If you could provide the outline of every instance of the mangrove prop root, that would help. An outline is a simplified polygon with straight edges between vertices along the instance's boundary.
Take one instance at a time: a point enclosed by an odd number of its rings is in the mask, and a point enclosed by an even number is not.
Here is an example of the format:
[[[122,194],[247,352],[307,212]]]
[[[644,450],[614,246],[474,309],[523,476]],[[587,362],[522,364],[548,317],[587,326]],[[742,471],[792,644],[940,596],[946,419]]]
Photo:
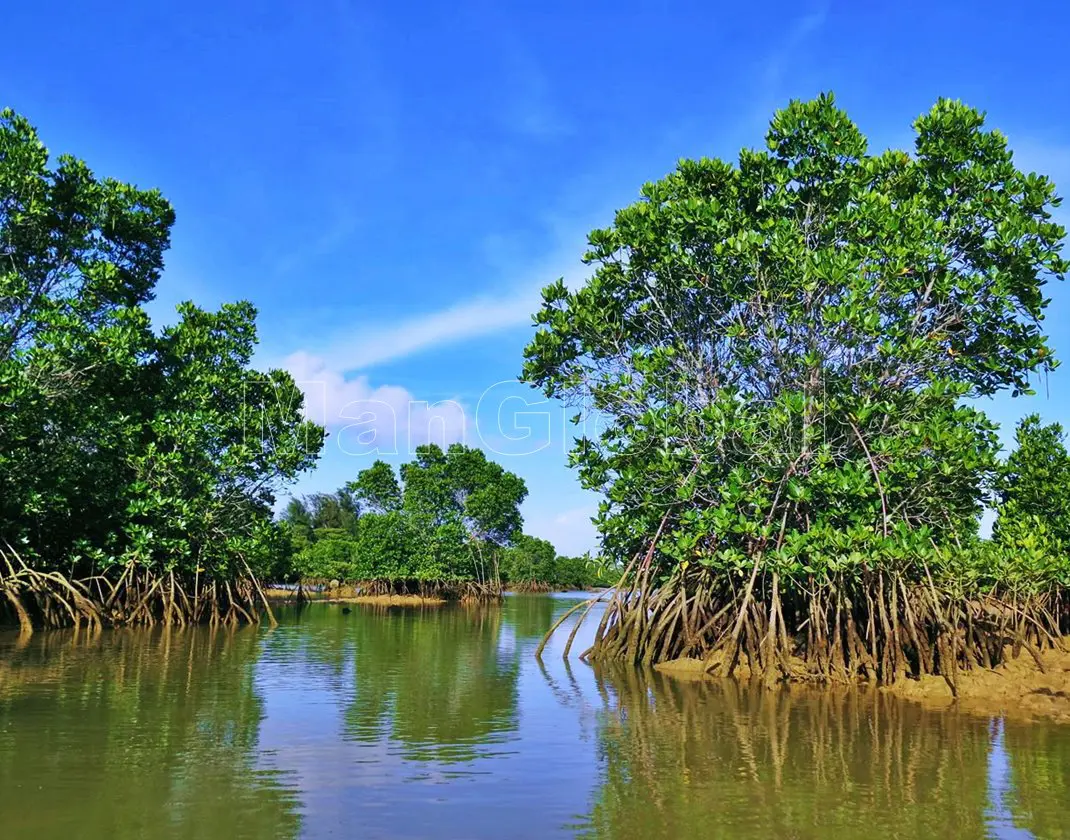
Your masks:
[[[859,577],[837,576],[791,585],[756,562],[748,571],[743,587],[698,574],[677,573],[659,585],[654,585],[648,558],[636,565],[636,557],[617,586],[599,598],[577,604],[560,617],[537,648],[539,657],[548,641],[569,616],[584,610],[569,634],[566,656],[581,624],[599,600],[609,597],[590,647],[581,654],[582,661],[650,664],[686,656],[701,658],[706,671],[731,676],[746,668],[750,676],[768,685],[787,679],[833,682],[869,681],[887,685],[905,676],[941,676],[957,697],[960,671],[978,667],[992,668],[1024,649],[1043,671],[1042,650],[1061,647],[1060,637],[1070,632],[1066,593],[1060,591],[1017,597],[1004,593],[966,599],[959,591],[941,588],[928,571],[919,581],[893,571],[867,571]]]
[[[586,607],[590,608],[597,599],[592,598],[587,601],[580,602],[565,612],[554,624],[543,638],[536,650],[535,655],[537,659],[541,659],[542,653],[546,645],[555,632],[564,622],[567,618],[582,608]],[[570,643],[572,637],[570,635]],[[588,614],[585,611],[584,615]]]
[[[70,579],[57,571],[37,569],[28,565],[11,546],[0,547],[0,624],[17,622],[22,636],[28,636],[35,628],[86,627],[94,631],[104,626],[214,624],[257,623],[266,601],[260,586],[250,572],[248,578],[220,584],[197,575],[193,580],[184,580],[172,572],[160,573],[130,564],[109,575],[99,574],[86,579]]]

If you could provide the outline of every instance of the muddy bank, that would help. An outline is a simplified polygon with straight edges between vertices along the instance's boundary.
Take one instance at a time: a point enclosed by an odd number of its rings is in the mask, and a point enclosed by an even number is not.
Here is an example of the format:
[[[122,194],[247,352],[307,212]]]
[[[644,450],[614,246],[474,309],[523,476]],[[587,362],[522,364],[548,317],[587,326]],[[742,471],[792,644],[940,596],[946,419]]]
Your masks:
[[[1026,652],[993,669],[976,669],[958,672],[958,697],[953,696],[947,681],[938,676],[901,679],[891,686],[872,688],[863,683],[858,686],[862,690],[875,690],[920,703],[930,708],[946,709],[987,716],[1003,716],[1018,720],[1046,720],[1070,724],[1070,636],[1064,642],[1065,651],[1051,650],[1040,654],[1040,665]],[[657,670],[675,678],[689,680],[722,679],[705,673],[702,660],[685,658],[666,662],[655,666]],[[789,687],[793,691],[823,691],[822,687],[799,683]],[[747,680],[749,675],[743,666],[738,672],[738,679]],[[844,690],[841,686],[826,690]]]
[[[931,707],[952,708],[983,715],[1004,715],[1009,718],[1024,720],[1044,719],[1070,724],[1070,638],[1064,641],[1067,651],[1047,651],[1040,654],[1043,671],[1032,657],[1025,653],[991,670],[979,669],[958,673],[958,698],[953,697],[945,680],[939,677],[924,677],[919,680],[903,680],[883,690],[901,697],[919,702]]]
[[[447,603],[445,599],[415,595],[407,595],[390,594],[386,595],[362,595],[331,597],[324,599],[329,603],[339,603],[370,604],[386,606],[416,606],[439,605]]]

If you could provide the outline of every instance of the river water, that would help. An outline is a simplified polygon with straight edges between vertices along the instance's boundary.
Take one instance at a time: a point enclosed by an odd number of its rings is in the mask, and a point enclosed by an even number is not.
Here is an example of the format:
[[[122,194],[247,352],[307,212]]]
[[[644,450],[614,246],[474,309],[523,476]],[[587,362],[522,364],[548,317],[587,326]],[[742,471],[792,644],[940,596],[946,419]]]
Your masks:
[[[576,597],[515,596],[499,607],[403,609],[318,604],[280,611],[277,629],[124,631],[77,637],[72,632],[39,634],[21,646],[12,633],[0,634],[0,839],[9,840],[168,838],[227,840],[243,838],[716,838],[1070,837],[1070,726],[995,721],[926,709],[881,695],[853,692],[768,692],[726,682],[682,682],[632,669],[605,673],[561,658],[562,635],[537,662],[533,652],[543,633]]]

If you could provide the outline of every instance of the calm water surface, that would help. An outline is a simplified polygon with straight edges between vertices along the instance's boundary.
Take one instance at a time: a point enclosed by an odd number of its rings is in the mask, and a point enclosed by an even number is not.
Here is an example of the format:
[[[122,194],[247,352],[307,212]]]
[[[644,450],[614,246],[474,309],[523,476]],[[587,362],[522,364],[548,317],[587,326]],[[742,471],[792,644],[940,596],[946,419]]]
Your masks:
[[[565,836],[609,838],[1070,837],[1070,727],[1013,724],[929,711],[882,696],[756,692],[732,683],[687,683],[633,670],[605,672],[561,661],[560,649],[548,648],[541,668],[532,651],[555,617],[576,601],[567,597],[510,597],[501,608],[407,610],[315,605],[282,613],[276,630],[118,632],[78,638],[71,633],[40,634],[20,648],[11,634],[0,635],[0,837],[12,840],[160,838],[541,838]]]

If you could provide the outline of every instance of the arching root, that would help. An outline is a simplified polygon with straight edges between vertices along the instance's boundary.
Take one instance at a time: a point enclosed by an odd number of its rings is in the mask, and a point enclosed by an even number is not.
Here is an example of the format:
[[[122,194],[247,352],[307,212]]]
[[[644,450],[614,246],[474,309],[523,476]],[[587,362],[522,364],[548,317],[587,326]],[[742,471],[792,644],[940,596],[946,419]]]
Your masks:
[[[702,574],[677,574],[656,587],[643,563],[615,589],[583,659],[650,664],[685,657],[702,659],[706,672],[728,676],[746,675],[770,685],[785,680],[890,684],[905,676],[937,675],[943,677],[955,695],[960,671],[993,667],[1024,650],[1044,669],[1040,651],[1063,646],[1059,638],[1069,630],[1065,594],[1058,591],[1025,597],[992,594],[971,598],[940,587],[929,576],[922,582],[910,581],[899,573],[870,571],[858,577],[836,576],[786,587],[779,575],[760,569],[757,562],[743,586],[715,581]],[[587,608],[571,632],[569,647],[579,625],[594,605],[592,600],[573,609]]]

